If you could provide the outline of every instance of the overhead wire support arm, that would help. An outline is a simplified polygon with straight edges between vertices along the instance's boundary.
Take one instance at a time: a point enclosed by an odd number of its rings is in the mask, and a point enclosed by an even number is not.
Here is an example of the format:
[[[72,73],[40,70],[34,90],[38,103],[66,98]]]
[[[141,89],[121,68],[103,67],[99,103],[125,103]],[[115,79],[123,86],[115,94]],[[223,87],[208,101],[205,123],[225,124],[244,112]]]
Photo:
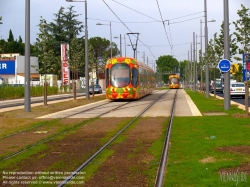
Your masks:
[[[134,51],[134,58],[136,58],[137,42],[138,44],[139,34],[141,33],[127,33],[127,34],[129,37],[132,48]],[[133,45],[130,37],[129,35],[131,34],[134,35],[136,38],[136,43],[134,44]],[[138,36],[135,36],[136,35]]]

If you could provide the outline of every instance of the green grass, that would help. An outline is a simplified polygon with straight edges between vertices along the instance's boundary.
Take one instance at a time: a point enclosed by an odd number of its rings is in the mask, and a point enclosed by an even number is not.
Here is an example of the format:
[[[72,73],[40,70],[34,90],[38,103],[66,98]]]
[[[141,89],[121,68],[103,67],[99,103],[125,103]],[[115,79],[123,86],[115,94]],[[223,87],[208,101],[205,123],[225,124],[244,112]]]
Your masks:
[[[97,172],[102,163],[104,163],[109,157],[113,155],[114,151],[109,149],[106,149],[103,151],[95,158],[90,163],[86,168],[81,171],[86,173],[85,178],[85,182],[89,180],[93,174]],[[110,173],[112,174],[107,174],[107,176],[109,180],[113,180],[114,176],[114,174]],[[71,185],[67,185],[65,186],[69,186]]]
[[[239,107],[232,105],[231,104],[230,110],[224,110],[224,100],[216,98],[215,99],[212,95],[208,98],[205,97],[207,96],[203,93],[190,91],[191,90],[186,90],[186,91],[196,105],[198,109],[199,109],[201,113],[210,112],[224,112],[230,115],[233,114],[239,113],[241,114],[245,114],[245,111],[237,108]]]
[[[120,122],[122,123],[117,124],[117,128],[113,129],[114,130],[108,131],[105,136],[106,137],[101,138],[101,143],[103,144],[107,143],[110,139],[112,137],[119,131],[127,124],[133,119],[131,117],[130,119]]]
[[[5,170],[12,171],[18,171],[18,167],[14,167],[20,162],[28,157],[29,157],[38,153],[38,152],[42,152],[48,149],[47,145],[43,144],[39,144],[41,145],[35,147],[31,149],[26,150],[24,154],[20,154],[14,157],[14,160],[13,158],[5,161],[1,161],[0,168],[1,171],[7,171]],[[0,180],[1,182],[1,178]]]
[[[190,96],[201,112],[226,112],[228,116],[213,116],[191,117],[174,117],[171,135],[171,145],[169,153],[169,158],[167,166],[167,172],[164,186],[168,187],[172,186],[185,187],[210,187],[250,186],[250,177],[248,172],[246,179],[247,181],[236,181],[222,181],[221,178],[220,171],[224,171],[228,168],[237,168],[233,170],[235,175],[238,169],[242,164],[250,161],[249,156],[243,153],[239,154],[219,151],[219,148],[233,146],[250,146],[250,118],[236,118],[231,114],[240,113],[246,113],[234,106],[231,106],[230,110],[224,110],[223,100],[214,99],[212,96],[208,100],[205,95],[201,93],[197,93],[190,91],[186,91]],[[212,158],[213,162],[202,163],[201,160],[211,158]]]

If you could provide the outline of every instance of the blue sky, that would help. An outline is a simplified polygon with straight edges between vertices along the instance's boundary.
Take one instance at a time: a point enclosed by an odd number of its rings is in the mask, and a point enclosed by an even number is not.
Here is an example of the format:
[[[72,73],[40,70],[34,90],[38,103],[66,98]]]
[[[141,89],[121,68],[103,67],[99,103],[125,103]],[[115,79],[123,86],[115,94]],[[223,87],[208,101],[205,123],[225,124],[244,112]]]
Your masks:
[[[155,61],[159,56],[168,55],[173,55],[178,60],[188,59],[188,51],[193,40],[193,32],[200,37],[200,20],[204,20],[204,0],[177,0],[173,1],[157,0],[91,0],[87,0],[88,14],[88,28],[89,38],[98,36],[110,40],[110,27],[106,25],[99,26],[95,23],[107,24],[112,23],[112,37],[119,37],[121,33],[122,39],[127,33],[132,32],[140,33],[137,49],[140,53],[136,57],[143,62],[142,54],[144,52],[150,63]],[[0,39],[8,39],[9,31],[11,29],[16,40],[20,35],[25,42],[25,0],[1,0],[0,11],[0,15],[3,23],[0,27]],[[59,11],[60,7],[68,7],[71,5],[75,6],[74,10],[78,14],[82,14],[78,19],[83,22],[85,13],[84,2],[75,2],[69,3],[64,0],[30,0],[31,6],[31,43],[35,42],[38,31],[38,25],[41,16],[49,22],[53,21],[55,13]],[[216,20],[216,22],[208,23],[209,40],[215,32],[220,32],[220,26],[223,20],[223,0],[207,0],[207,20]],[[237,11],[242,3],[246,7],[250,7],[250,0],[229,0],[229,18],[230,22],[238,20]],[[126,46],[126,56],[133,56],[133,51],[131,46]],[[120,39],[112,38],[113,41],[120,47]],[[168,20],[166,22],[166,31],[164,28],[161,20]],[[122,40],[122,51],[124,56],[124,38]],[[234,27],[232,23],[230,29],[230,33],[234,32]],[[130,44],[128,36],[125,43]],[[203,51],[205,42],[203,36]],[[173,45],[172,51],[169,45]],[[197,48],[200,49],[199,43]],[[123,25],[120,20],[125,23]],[[204,29],[204,24],[201,25]],[[198,43],[200,39],[198,36]]]

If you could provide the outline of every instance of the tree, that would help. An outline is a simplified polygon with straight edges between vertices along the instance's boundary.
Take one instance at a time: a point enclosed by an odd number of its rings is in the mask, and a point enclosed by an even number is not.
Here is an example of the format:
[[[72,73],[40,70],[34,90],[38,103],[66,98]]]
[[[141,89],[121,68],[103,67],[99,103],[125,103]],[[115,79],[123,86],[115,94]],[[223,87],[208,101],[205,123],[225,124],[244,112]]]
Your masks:
[[[96,68],[96,72],[99,72],[99,69],[104,70],[104,69],[106,62],[110,56],[110,41],[105,39],[105,38],[98,37],[94,37],[89,39],[89,43],[93,48],[93,59],[95,64],[92,66]],[[116,44],[112,44],[114,50],[112,50],[114,56],[117,55],[118,49]]]
[[[4,49],[6,48],[6,41],[2,39],[0,41],[0,53],[4,53]]]
[[[83,70],[84,60],[85,54],[84,49],[82,44],[83,44],[82,40],[75,37],[71,40],[70,51],[71,58],[69,58],[69,62],[68,60],[70,66],[69,66],[71,71],[75,74],[74,75],[72,78],[74,79],[78,78],[78,72],[81,70]]]
[[[224,53],[224,20],[221,25],[220,33],[218,37],[217,38],[217,33],[214,34],[214,49],[216,54],[218,58],[217,61],[218,59],[217,65],[219,62],[219,61],[223,59]],[[230,60],[231,61],[233,56],[237,53],[238,46],[237,45],[236,38],[233,38],[233,34],[230,34],[229,37],[229,51],[230,55],[228,60]],[[236,56],[235,58],[237,58]]]
[[[83,25],[81,21],[77,21],[76,17],[80,16],[73,11],[73,6],[68,7],[69,12],[65,12],[65,10],[62,6],[59,10],[57,14],[54,14],[55,16],[54,22],[48,23],[43,19],[40,20],[40,33],[37,39],[36,44],[36,52],[37,56],[40,56],[39,60],[39,64],[43,66],[43,62],[40,60],[44,59],[43,50],[47,51],[47,56],[50,56],[54,59],[46,65],[49,73],[57,74],[59,79],[61,78],[61,52],[60,47],[62,43],[68,43],[71,47],[69,52],[69,61],[74,62],[70,59],[73,55],[70,54],[73,51],[78,49],[74,49],[74,45],[71,45],[71,41],[74,37],[77,38],[77,35],[82,31]],[[40,73],[44,72],[44,70],[40,68]],[[84,67],[78,67],[80,70]],[[83,41],[81,38],[81,44]],[[47,41],[52,41],[50,42]],[[80,51],[75,51],[78,52]]]
[[[12,32],[10,29],[9,34],[9,39],[8,37],[7,42],[3,41],[1,43],[1,53],[21,53],[19,54],[24,55],[24,43],[22,43],[22,40],[20,36],[19,37],[19,41],[14,40],[14,37]]]
[[[48,25],[46,21],[46,20],[41,17],[39,27],[40,34],[39,32],[38,38],[36,38],[35,48],[38,55],[39,67],[39,73],[44,74],[54,73],[55,71],[55,64],[56,64],[58,59],[57,58],[55,55],[53,50],[55,45],[55,41],[51,34],[50,35]]]
[[[172,73],[177,73],[179,69],[179,62],[173,57],[169,55],[165,56],[160,56],[156,62],[157,66],[158,69],[161,70],[163,76],[163,80],[166,84],[168,81],[168,76]]]
[[[188,63],[188,61],[186,60],[182,61],[180,61],[180,80],[184,80],[185,78],[185,72],[186,74],[185,70],[186,72],[186,67]]]
[[[245,6],[241,4],[241,10],[238,10],[237,14],[239,15],[240,19],[234,22],[233,23],[237,32],[234,32],[234,33],[236,37],[237,42],[239,42],[240,43],[242,47],[240,48],[239,49],[239,54],[249,54],[250,52],[250,20],[249,11],[250,9],[245,7]]]
[[[69,12],[65,12],[65,8],[61,7],[59,10],[57,14],[54,14],[56,18],[55,17],[54,22],[51,22],[48,27],[52,35],[55,39],[56,43],[55,45],[58,46],[57,50],[54,52],[58,55],[60,55],[60,47],[61,43],[66,43],[70,44],[71,43],[71,39],[77,36],[81,33],[84,26],[83,26],[82,22],[79,21],[75,18],[79,16],[79,14],[75,14],[75,12],[73,9],[74,6],[71,6],[68,8]]]
[[[9,38],[6,40],[9,42],[14,42],[14,37],[11,29],[9,32]]]
[[[218,68],[217,67],[218,63],[220,58],[217,52],[216,53],[215,43],[214,45],[214,41],[215,40],[211,39],[210,40],[207,47],[207,56],[205,58],[209,65],[212,69],[213,73],[213,79],[214,81],[216,77],[220,77],[220,73]]]

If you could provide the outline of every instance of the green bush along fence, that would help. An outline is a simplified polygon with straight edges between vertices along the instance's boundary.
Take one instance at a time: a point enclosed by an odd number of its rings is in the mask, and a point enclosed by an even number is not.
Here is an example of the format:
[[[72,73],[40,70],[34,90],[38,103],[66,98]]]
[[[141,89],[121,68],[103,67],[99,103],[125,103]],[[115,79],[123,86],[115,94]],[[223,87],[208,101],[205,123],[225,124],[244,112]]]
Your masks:
[[[24,85],[11,85],[3,84],[1,85],[0,86],[0,100],[14,99],[23,98],[24,98],[25,89]],[[51,95],[63,93],[69,93],[70,91],[70,89],[68,87],[64,86],[61,88],[59,90],[57,86],[48,86],[47,89],[47,95]],[[31,88],[30,86],[30,91],[31,97],[42,96],[44,95],[44,86],[32,86]]]

